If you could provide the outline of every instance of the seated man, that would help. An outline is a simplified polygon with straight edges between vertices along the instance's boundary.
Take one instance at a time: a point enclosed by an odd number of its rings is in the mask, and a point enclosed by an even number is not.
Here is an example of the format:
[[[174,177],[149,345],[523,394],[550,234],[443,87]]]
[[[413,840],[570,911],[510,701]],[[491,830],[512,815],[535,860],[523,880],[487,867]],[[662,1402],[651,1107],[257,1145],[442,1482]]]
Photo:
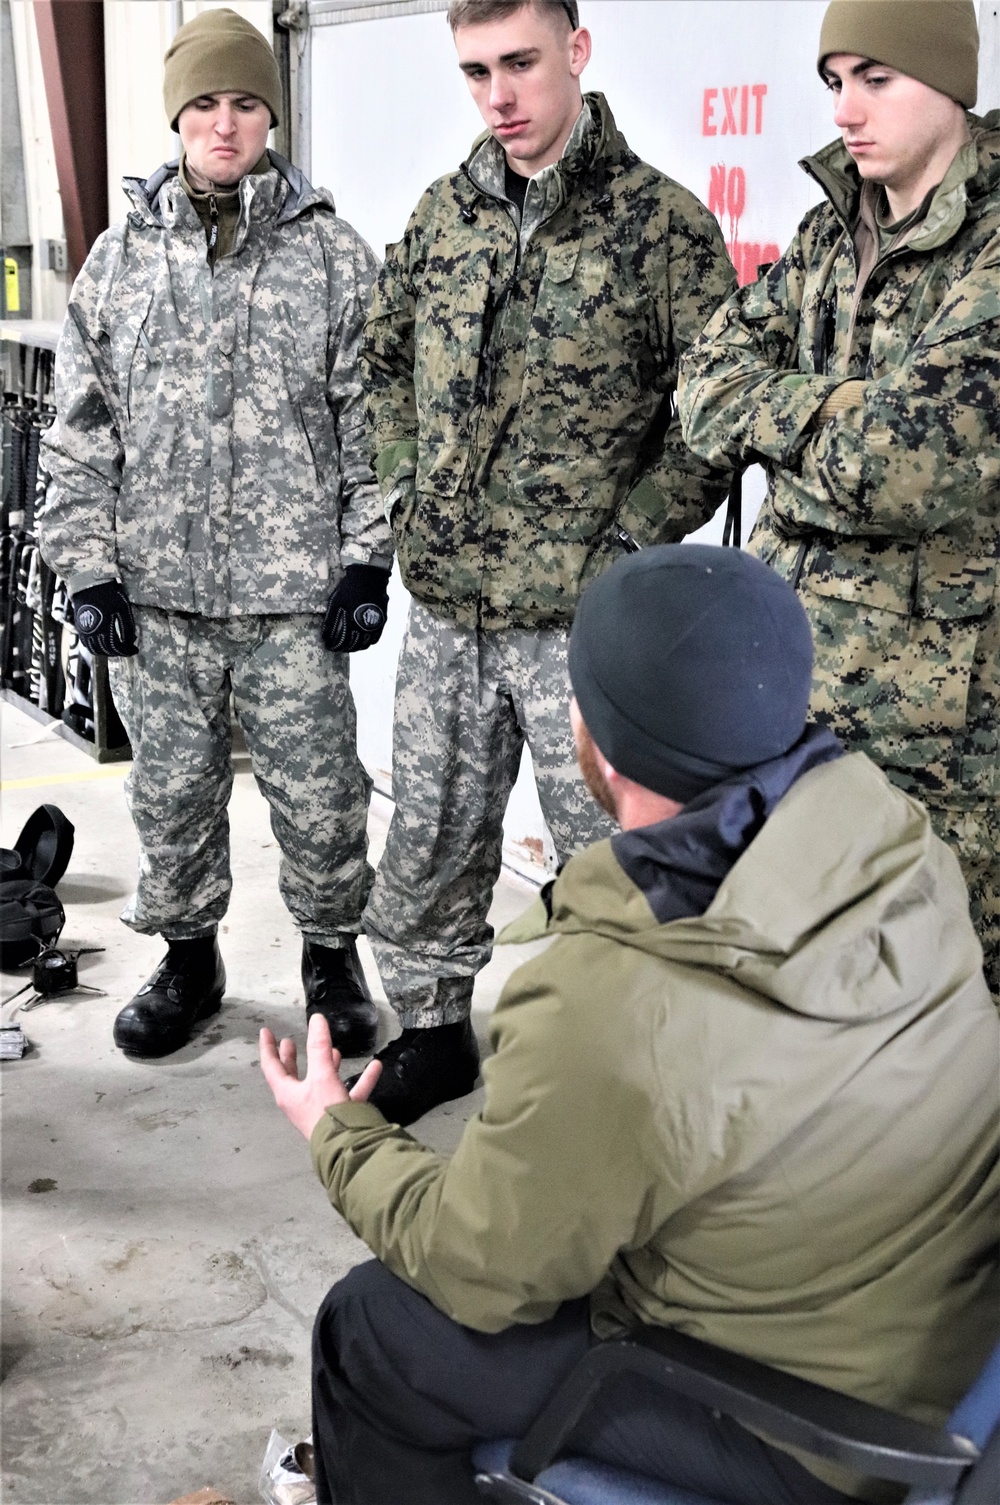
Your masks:
[[[294,1044],[261,1034],[261,1066],[281,1108],[306,1137],[332,1203],[377,1256],[332,1288],[315,1323],[313,1394],[319,1501],[348,1505],[456,1505],[477,1500],[469,1454],[478,1440],[521,1434],[546,1396],[595,1340],[641,1322],[669,1326],[901,1413],[938,1424],[974,1376],[994,1340],[997,1313],[998,1061],[1000,1038],[956,856],[933,833],[927,813],[860,753],[845,756],[832,733],[806,723],[813,651],[806,616],[791,587],[759,561],[735,551],[694,545],[651,548],[617,563],[584,593],[569,648],[575,738],[586,782],[622,830],[575,856],[505,939],[553,943],[511,977],[492,1022],[485,1105],[449,1159],[431,1152],[365,1101],[380,1068],[373,1061],[349,1098],[320,1018],[310,1024],[307,1077],[297,1081]],[[731,1421],[637,1382],[611,1389],[581,1428],[576,1448],[737,1505],[900,1499],[901,1492],[774,1448]]]

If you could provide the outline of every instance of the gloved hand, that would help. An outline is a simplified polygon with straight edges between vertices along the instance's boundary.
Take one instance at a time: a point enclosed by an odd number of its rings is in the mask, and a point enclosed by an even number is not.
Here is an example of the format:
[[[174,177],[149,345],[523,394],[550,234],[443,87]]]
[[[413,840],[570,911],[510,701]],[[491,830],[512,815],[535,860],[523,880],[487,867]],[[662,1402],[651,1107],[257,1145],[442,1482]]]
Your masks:
[[[373,565],[352,564],[347,566],[344,575],[330,595],[322,629],[322,641],[330,651],[351,653],[367,649],[378,641],[387,619],[389,570]]]
[[[108,657],[128,657],[138,653],[138,640],[135,622],[124,586],[119,581],[107,581],[75,592],[72,596],[73,617],[78,637],[85,648],[93,654]]]

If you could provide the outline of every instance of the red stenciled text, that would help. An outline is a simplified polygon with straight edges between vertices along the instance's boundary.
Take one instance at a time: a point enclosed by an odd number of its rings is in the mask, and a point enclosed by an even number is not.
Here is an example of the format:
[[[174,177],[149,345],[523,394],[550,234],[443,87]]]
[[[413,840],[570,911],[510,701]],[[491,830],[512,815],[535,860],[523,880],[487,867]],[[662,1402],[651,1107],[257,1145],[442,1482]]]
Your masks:
[[[759,83],[716,88],[706,88],[703,92],[702,131],[703,136],[730,135],[762,135],[764,100],[767,94],[768,84]]]
[[[746,173],[742,167],[729,168],[723,163],[711,166],[708,202],[708,207],[725,227],[728,221],[727,248],[736,269],[740,286],[757,280],[759,266],[777,260],[781,251],[776,243],[747,242],[739,238],[739,223],[746,207],[747,197]]]

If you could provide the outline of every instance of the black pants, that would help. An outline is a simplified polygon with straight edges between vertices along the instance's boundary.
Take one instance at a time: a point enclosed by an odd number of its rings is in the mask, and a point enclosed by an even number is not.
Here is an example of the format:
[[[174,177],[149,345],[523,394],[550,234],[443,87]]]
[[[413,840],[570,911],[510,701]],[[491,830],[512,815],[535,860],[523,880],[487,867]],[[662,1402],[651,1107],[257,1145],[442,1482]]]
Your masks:
[[[480,1440],[522,1436],[549,1394],[592,1344],[586,1301],[567,1302],[546,1324],[513,1327],[497,1335],[482,1334],[455,1323],[374,1260],[355,1269],[329,1292],[316,1318],[313,1346],[313,1436],[316,1452],[318,1505],[482,1505],[474,1484],[470,1452]],[[583,1420],[574,1450],[737,1505],[838,1505],[848,1499],[817,1480],[786,1454],[767,1446],[735,1423],[639,1379],[613,1386]]]

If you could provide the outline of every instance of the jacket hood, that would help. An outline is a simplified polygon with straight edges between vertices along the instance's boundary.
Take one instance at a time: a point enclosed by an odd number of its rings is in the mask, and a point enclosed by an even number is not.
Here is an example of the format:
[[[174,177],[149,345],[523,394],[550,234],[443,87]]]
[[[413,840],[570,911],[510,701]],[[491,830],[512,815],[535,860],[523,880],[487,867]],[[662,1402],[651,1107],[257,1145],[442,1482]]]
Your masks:
[[[933,250],[951,239],[968,217],[977,217],[988,209],[1000,189],[1000,109],[981,117],[969,114],[971,141],[961,149],[934,196],[924,222],[908,240],[908,247],[917,250]],[[801,160],[799,165],[818,182],[841,220],[851,231],[857,221],[862,180],[855,164],[842,141],[836,140],[814,155]]]
[[[284,195],[277,217],[278,224],[286,224],[308,210],[321,205],[335,212],[334,199],[327,189],[315,189],[299,169],[268,147],[271,167],[276,171],[280,188]],[[160,196],[164,187],[178,179],[179,158],[162,165],[146,180],[128,176],[122,179],[123,190],[144,221],[160,228],[164,227],[163,211]],[[240,184],[241,192],[252,192],[257,190],[243,188],[249,177],[245,177]],[[270,174],[263,174],[260,179],[265,182]]]
[[[616,124],[608,102],[602,93],[594,91],[584,94],[583,101],[590,114],[591,128],[584,131],[575,149],[571,140],[563,157],[554,165],[561,174],[572,177],[584,175],[602,160],[609,166],[622,162],[630,162],[636,159]],[[462,170],[468,177],[476,156],[493,141],[499,151],[503,150],[490,131],[483,131],[476,137]]]
[[[946,957],[974,972],[976,943],[952,852],[934,837],[925,808],[895,788],[863,754],[850,754],[815,768],[797,780],[724,879],[704,914],[658,923],[646,892],[620,867],[609,839],[570,860],[550,890],[499,937],[505,943],[592,932],[672,963],[720,974],[716,987],[727,978],[799,1014],[847,1022],[876,1017],[926,1001],[927,979],[948,974]]]

